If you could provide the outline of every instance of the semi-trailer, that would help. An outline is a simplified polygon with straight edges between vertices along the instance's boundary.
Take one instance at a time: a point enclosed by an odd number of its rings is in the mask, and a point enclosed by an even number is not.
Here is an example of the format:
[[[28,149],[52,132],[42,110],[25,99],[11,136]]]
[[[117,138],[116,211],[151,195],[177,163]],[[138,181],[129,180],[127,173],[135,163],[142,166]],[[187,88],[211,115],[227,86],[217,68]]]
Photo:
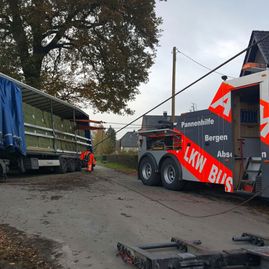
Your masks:
[[[79,157],[80,153],[92,147],[89,123],[89,115],[77,107],[10,77],[4,74],[0,73],[0,175],[5,175],[10,171],[15,170],[22,173],[28,170],[37,170],[41,168],[47,167],[61,173],[76,171],[81,170],[81,163]]]
[[[166,128],[143,129],[139,131],[140,136],[139,159],[138,171],[139,177],[145,185],[162,185],[166,188],[174,190],[182,190],[187,180],[205,183],[222,184],[227,192],[233,192],[238,191],[252,193],[269,198],[269,70],[259,72],[222,82],[213,99],[208,109],[185,113],[177,117],[176,125]]]

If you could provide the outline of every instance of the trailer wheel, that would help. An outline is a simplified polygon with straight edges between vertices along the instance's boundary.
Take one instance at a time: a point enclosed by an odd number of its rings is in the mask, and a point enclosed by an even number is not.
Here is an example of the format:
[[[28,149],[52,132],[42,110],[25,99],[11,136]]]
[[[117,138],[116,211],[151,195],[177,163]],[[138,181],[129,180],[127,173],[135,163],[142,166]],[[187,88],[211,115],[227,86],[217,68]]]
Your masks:
[[[0,182],[6,182],[6,174],[4,172],[4,167],[3,169],[1,162],[0,164]]]
[[[81,171],[82,167],[81,161],[79,160],[77,160],[76,165],[76,171]]]
[[[161,183],[159,175],[156,171],[156,166],[154,162],[150,157],[147,156],[143,158],[140,163],[139,166],[138,173],[139,171],[139,177],[142,181],[144,185],[152,186],[159,185]]]
[[[63,174],[67,172],[68,168],[68,166],[67,159],[64,158],[60,158],[60,165],[61,166],[57,167],[57,173],[59,173]]]
[[[174,159],[170,158],[166,158],[168,159],[165,159],[161,167],[161,180],[164,187],[171,190],[181,190],[184,188],[185,182],[182,178],[180,168],[179,166]]]
[[[75,172],[76,170],[76,160],[72,159],[69,159],[68,161],[68,165],[67,165],[69,173],[70,172]]]

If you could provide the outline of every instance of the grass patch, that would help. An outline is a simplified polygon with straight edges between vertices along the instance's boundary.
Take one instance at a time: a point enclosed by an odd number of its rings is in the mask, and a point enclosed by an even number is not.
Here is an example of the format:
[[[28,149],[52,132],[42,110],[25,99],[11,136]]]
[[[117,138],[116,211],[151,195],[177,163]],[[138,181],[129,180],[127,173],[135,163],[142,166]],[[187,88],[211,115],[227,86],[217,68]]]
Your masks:
[[[137,172],[136,169],[131,168],[123,164],[111,162],[105,162],[107,163],[102,162],[98,162],[99,165],[118,171],[128,174],[135,174]]]

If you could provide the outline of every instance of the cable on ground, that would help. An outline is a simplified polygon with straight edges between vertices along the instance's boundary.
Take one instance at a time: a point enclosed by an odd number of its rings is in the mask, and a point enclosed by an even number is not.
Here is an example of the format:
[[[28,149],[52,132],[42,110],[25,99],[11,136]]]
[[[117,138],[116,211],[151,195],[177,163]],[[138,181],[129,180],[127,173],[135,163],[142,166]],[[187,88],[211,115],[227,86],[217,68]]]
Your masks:
[[[200,219],[204,218],[208,218],[226,214],[233,211],[238,208],[243,206],[261,194],[265,189],[269,188],[269,185],[263,188],[262,191],[260,191],[256,193],[244,201],[228,209],[218,212],[209,214],[201,215],[192,215],[178,210],[170,206],[159,200],[151,198],[150,196],[144,193],[125,185],[126,184],[119,183],[119,182],[112,179],[110,180],[114,182],[114,183],[123,187],[129,190],[130,191],[134,192],[145,198],[162,206],[176,213],[185,217]]]

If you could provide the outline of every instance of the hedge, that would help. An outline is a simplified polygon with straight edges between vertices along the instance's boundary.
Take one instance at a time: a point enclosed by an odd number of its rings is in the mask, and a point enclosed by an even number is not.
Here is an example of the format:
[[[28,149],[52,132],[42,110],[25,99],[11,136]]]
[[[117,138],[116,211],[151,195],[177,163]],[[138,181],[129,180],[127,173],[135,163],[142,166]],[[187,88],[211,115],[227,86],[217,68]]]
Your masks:
[[[132,155],[124,154],[111,154],[113,155],[108,155],[98,156],[98,159],[102,161],[117,163],[119,163],[124,165],[130,168],[137,169],[138,163],[138,156],[136,155],[130,154]]]

